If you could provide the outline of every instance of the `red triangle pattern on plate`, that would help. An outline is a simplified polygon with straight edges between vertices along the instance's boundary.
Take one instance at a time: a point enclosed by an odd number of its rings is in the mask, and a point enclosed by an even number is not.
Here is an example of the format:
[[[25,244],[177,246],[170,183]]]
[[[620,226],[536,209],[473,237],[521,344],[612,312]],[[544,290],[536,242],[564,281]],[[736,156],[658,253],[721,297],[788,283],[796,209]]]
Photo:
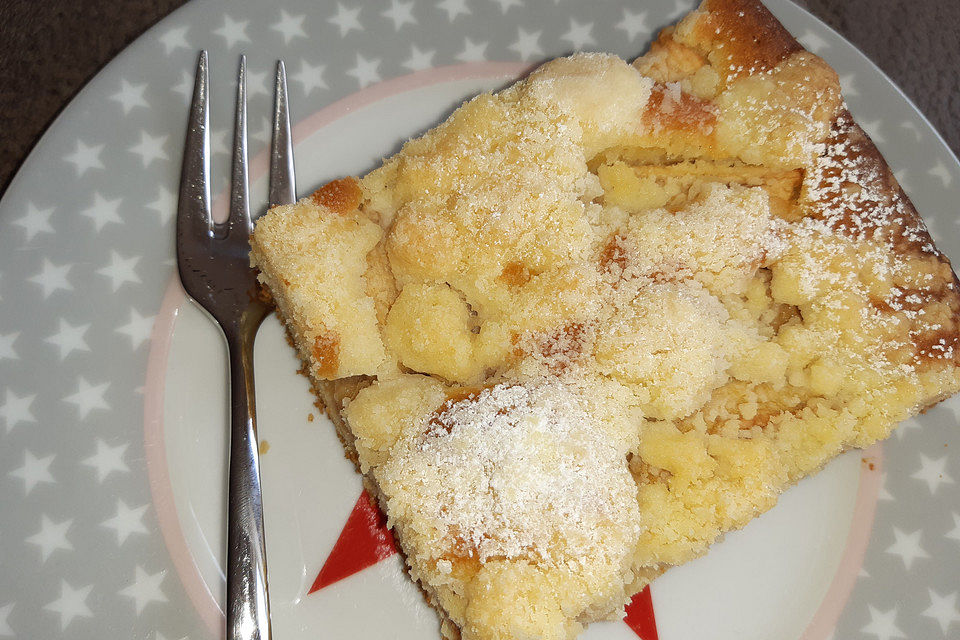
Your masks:
[[[624,622],[643,640],[659,640],[654,612],[650,587],[648,586],[633,597],[626,608],[626,615]]]
[[[366,568],[397,553],[393,535],[386,525],[386,519],[364,489],[358,499],[344,527],[308,593],[312,593],[361,571]]]
[[[366,568],[397,553],[393,535],[386,525],[386,518],[364,489],[358,499],[328,557],[309,590],[310,594],[361,571]],[[659,640],[649,586],[634,596],[626,608],[626,617],[624,621],[642,640]]]

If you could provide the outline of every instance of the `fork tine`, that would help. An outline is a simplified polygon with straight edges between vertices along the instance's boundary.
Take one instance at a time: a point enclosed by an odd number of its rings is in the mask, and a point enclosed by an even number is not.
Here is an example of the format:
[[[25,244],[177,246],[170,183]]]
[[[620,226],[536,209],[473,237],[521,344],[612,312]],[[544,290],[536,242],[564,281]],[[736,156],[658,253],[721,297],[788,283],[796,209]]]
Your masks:
[[[251,230],[251,221],[249,209],[249,184],[247,162],[248,152],[247,143],[246,84],[245,69],[246,57],[241,55],[238,76],[234,142],[233,151],[230,208],[228,222],[231,234],[240,234],[244,237],[248,237]]]
[[[292,142],[290,128],[286,79],[284,63],[278,60],[275,93],[275,107],[271,151],[269,197],[270,206],[292,203],[296,200],[295,175]]]
[[[213,231],[213,222],[210,206],[210,147],[208,99],[209,95],[208,60],[207,50],[202,50],[199,57],[184,149],[177,218],[178,234],[199,237],[203,234],[211,235]]]

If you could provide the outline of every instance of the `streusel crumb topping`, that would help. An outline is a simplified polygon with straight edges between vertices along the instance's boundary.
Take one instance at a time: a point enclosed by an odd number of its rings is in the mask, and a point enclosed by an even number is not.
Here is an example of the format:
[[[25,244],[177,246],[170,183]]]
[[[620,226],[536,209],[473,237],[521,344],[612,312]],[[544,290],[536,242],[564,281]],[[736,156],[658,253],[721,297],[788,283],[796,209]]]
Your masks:
[[[623,545],[637,536],[636,488],[628,470],[624,451],[583,407],[576,394],[556,380],[534,385],[497,385],[479,392],[476,396],[445,405],[420,438],[412,439],[385,464],[378,477],[385,487],[404,487],[390,512],[417,511],[423,519],[421,526],[438,533],[437,548],[446,550],[445,556],[510,559],[523,558],[554,564],[583,559],[623,562]]]
[[[847,448],[868,445],[888,435],[897,423],[960,389],[960,300],[953,272],[876,148],[847,112],[834,70],[799,45],[756,0],[706,0],[699,9],[661,33],[649,53],[631,64],[610,55],[581,54],[547,63],[508,89],[474,98],[362,179],[333,182],[297,205],[274,209],[258,222],[251,251],[333,420],[400,540],[413,576],[445,616],[447,635],[466,640],[574,637],[584,622],[615,615],[634,592],[664,570],[703,553],[716,539],[773,506],[782,491]]]

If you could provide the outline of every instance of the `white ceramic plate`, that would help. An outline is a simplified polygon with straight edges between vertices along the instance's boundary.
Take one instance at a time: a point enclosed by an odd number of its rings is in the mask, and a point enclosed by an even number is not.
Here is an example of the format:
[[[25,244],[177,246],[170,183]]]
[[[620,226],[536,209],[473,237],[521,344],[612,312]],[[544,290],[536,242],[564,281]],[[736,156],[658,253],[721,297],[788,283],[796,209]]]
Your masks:
[[[508,0],[381,0],[362,4],[209,0],[190,3],[148,32],[98,75],[57,120],[25,163],[0,205],[0,637],[207,638],[221,634],[226,388],[224,345],[216,329],[183,295],[175,275],[172,226],[187,101],[197,49],[211,50],[216,184],[225,187],[235,64],[241,51],[249,56],[254,198],[263,201],[270,75],[275,58],[287,60],[301,193],[343,173],[363,173],[409,136],[433,125],[465,97],[503,85],[537,60],[581,49],[612,51],[630,59],[645,50],[653,32],[691,8],[689,2],[591,3]],[[704,639],[945,638],[960,635],[960,465],[955,399],[904,425],[884,446],[844,456],[785,494],[775,509],[719,544],[703,559],[671,571],[633,604],[628,621],[593,625],[586,638]],[[361,485],[326,420],[319,416],[277,322],[270,317],[258,336],[255,356],[261,436],[270,446],[262,458],[274,631],[277,638],[437,638],[437,623],[367,510],[357,508]],[[808,48],[823,56],[840,74],[854,115],[874,138],[947,254],[960,257],[955,221],[960,165],[930,126],[893,85],[856,50],[808,14],[783,0],[768,5]]]

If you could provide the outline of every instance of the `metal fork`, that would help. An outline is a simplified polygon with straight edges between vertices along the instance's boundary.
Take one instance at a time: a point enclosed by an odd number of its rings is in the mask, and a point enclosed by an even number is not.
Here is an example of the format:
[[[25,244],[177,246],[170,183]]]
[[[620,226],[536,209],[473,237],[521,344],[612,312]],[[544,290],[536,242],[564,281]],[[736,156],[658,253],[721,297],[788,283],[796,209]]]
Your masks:
[[[229,356],[231,409],[228,502],[228,522],[226,627],[228,640],[267,640],[271,638],[257,438],[253,368],[253,343],[257,329],[269,309],[258,292],[255,274],[249,264],[249,236],[254,225],[249,210],[246,115],[245,58],[241,57],[238,82],[229,216],[226,222],[214,222],[211,212],[210,183],[209,85],[207,51],[200,52],[183,158],[176,233],[177,255],[180,278],[187,293],[216,320],[225,335]],[[282,61],[277,64],[276,93],[271,154],[269,198],[271,206],[295,201],[295,183],[285,73]]]

